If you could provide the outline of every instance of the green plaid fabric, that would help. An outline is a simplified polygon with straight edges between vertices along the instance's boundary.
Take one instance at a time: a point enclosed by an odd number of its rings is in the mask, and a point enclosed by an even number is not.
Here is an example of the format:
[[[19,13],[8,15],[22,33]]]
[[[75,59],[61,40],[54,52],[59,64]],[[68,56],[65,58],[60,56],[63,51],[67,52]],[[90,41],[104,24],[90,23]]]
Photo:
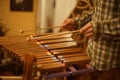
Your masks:
[[[93,24],[93,32],[94,30],[93,40],[91,39],[89,39],[88,44],[87,53],[90,58],[91,58],[91,62],[90,63],[95,69],[100,71],[105,70],[107,70],[115,68],[120,67],[120,0],[94,0],[95,2],[94,14],[93,14],[91,23]],[[79,27],[77,26],[76,26],[77,28]],[[79,20],[78,21],[79,23]]]

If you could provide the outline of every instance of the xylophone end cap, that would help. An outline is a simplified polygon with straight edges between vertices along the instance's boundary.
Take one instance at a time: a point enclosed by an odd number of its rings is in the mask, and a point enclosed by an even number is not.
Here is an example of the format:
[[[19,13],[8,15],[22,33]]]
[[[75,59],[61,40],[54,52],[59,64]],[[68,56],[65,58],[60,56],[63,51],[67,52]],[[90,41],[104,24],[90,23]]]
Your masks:
[[[24,33],[25,32],[21,29],[20,28],[20,33]]]
[[[6,62],[6,60],[4,58],[1,62],[5,64]]]
[[[31,38],[34,38],[34,36],[32,35],[28,36]]]
[[[37,77],[41,76],[41,75],[40,71],[37,71],[36,73]]]
[[[39,68],[42,67],[42,64],[40,64],[36,66]]]
[[[28,37],[27,36],[26,41],[29,41],[32,40]]]
[[[12,60],[12,58],[7,58],[6,60],[7,62],[11,62]]]

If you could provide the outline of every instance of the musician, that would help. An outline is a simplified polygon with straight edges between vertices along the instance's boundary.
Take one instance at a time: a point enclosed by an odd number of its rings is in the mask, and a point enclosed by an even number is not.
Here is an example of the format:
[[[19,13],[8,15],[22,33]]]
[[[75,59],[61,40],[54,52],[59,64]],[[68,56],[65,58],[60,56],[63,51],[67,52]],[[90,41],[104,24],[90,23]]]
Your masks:
[[[76,23],[79,22],[79,18],[78,18],[74,20],[70,18],[65,20],[62,25],[63,27],[61,28],[65,29],[70,30],[80,29],[80,34],[83,34],[90,39],[88,41],[87,52],[88,56],[92,59],[91,60],[88,66],[87,66],[88,68],[92,67],[96,70],[94,75],[93,73],[88,80],[120,80],[120,45],[120,0],[95,0],[94,12],[92,16],[92,20],[85,25],[81,28],[81,26],[76,26]],[[85,78],[84,76],[84,80],[86,80]],[[94,77],[94,79],[91,78]]]

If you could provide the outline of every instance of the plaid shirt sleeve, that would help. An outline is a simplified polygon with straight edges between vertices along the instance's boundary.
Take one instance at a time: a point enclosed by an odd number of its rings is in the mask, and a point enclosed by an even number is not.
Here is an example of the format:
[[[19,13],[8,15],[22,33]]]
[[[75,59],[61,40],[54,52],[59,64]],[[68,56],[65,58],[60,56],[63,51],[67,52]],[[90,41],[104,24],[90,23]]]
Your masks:
[[[86,12],[85,10],[81,16],[77,17],[74,19],[75,25],[74,29],[76,30],[81,28],[90,21],[91,21],[93,13],[93,9],[87,11]]]

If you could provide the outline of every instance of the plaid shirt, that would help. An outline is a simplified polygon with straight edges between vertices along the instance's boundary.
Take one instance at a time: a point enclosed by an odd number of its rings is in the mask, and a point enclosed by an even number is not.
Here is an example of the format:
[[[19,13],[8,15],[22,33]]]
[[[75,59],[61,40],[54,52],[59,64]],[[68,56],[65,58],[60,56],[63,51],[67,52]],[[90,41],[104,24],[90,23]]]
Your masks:
[[[120,0],[95,0],[95,4],[94,13],[92,17],[92,21],[91,22],[93,26],[93,31],[94,35],[93,36],[93,40],[91,39],[89,39],[88,44],[87,53],[90,58],[91,58],[91,62],[90,63],[95,69],[100,71],[105,70],[107,70],[119,67],[120,69]],[[76,28],[80,28],[80,26],[76,26]],[[80,23],[80,20],[77,20],[78,23]]]

